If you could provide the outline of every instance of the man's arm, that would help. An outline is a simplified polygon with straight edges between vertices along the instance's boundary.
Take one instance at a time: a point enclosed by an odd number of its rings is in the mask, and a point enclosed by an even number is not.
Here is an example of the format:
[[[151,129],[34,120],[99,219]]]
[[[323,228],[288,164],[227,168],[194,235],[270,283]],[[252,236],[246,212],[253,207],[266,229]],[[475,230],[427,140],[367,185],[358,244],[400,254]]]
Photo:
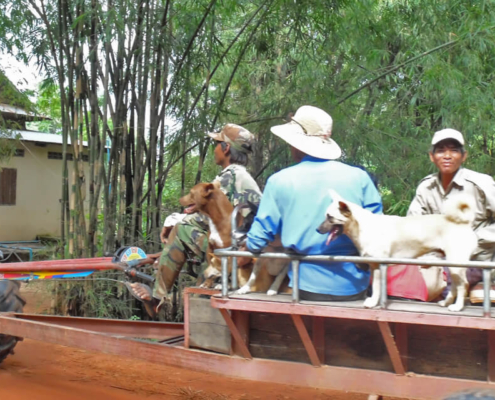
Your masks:
[[[275,193],[275,188],[272,181],[269,179],[265,188],[256,217],[248,233],[248,238],[246,244],[248,249],[253,252],[260,252],[268,243],[273,241],[276,235],[280,233],[281,227],[281,213],[276,200]]]
[[[410,204],[407,214],[407,216],[426,215],[431,214],[428,209],[426,201],[426,197],[420,185],[417,190],[415,196]]]
[[[479,225],[474,227],[476,233],[478,238],[478,247],[473,254],[474,258],[485,260],[490,259],[495,250],[495,182],[493,179],[489,179],[483,187],[477,186],[479,193],[476,199],[479,203],[479,199],[484,200],[485,221],[481,222]]]

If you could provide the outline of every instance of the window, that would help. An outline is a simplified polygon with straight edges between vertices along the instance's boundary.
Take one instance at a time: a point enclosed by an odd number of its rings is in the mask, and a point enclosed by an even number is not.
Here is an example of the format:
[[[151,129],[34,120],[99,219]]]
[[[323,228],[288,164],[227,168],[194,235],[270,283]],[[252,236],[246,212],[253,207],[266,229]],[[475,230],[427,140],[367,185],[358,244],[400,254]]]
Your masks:
[[[17,173],[16,169],[7,168],[3,168],[0,172],[0,205],[16,205],[16,191]]]
[[[61,160],[63,159],[63,154],[59,152],[48,152],[48,159],[52,159]],[[73,160],[73,155],[69,153],[67,153],[66,156],[67,160],[69,160],[69,161]]]
[[[14,156],[17,157],[24,157],[24,153],[25,153],[24,149],[16,149]]]
[[[82,156],[82,160],[85,162],[89,162],[89,155],[87,155],[83,154]]]

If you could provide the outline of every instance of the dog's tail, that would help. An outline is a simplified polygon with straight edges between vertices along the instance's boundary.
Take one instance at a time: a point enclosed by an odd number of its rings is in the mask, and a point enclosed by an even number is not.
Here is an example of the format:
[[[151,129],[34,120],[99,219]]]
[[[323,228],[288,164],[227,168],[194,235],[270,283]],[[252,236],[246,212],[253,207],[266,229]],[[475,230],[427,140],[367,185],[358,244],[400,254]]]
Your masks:
[[[454,197],[450,199],[445,203],[444,212],[446,218],[455,223],[460,224],[470,224],[474,221],[475,217],[475,207],[473,199],[470,196],[462,194]]]

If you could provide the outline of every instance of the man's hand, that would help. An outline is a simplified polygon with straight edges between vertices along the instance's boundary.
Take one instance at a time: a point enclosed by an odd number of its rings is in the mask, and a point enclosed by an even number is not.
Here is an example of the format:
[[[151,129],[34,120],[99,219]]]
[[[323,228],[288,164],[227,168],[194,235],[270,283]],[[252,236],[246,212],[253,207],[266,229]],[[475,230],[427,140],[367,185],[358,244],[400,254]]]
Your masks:
[[[238,257],[237,260],[238,267],[242,267],[241,268],[251,263],[254,260],[250,257]],[[239,251],[249,251],[246,246],[247,245],[242,245],[241,247],[240,245]]]
[[[164,237],[161,237],[161,241],[163,244],[167,244],[168,243],[168,239]]]

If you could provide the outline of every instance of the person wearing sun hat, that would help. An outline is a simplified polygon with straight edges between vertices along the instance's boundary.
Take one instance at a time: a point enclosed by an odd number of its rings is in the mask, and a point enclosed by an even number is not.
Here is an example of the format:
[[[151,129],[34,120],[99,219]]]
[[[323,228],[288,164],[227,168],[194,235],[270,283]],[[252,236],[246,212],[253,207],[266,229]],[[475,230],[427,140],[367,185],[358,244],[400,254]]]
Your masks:
[[[358,255],[358,251],[348,237],[343,235],[326,245],[327,237],[318,233],[317,229],[325,216],[325,212],[331,201],[328,189],[334,189],[344,198],[357,204],[375,213],[382,213],[381,198],[374,184],[366,172],[358,168],[336,161],[342,154],[340,147],[332,137],[333,122],[330,115],[317,107],[302,105],[288,123],[272,127],[270,131],[291,146],[291,153],[297,164],[276,173],[269,178],[265,187],[258,212],[248,235],[246,246],[252,252],[259,252],[279,234],[285,249],[306,255]],[[370,279],[370,272],[352,263],[328,263],[304,261],[300,263],[300,299],[320,301],[356,300],[365,298]],[[292,271],[289,275],[292,284]]]
[[[206,252],[208,244],[207,233],[209,229],[207,217],[202,214],[189,210],[195,206],[193,204],[184,211],[188,214],[175,224],[170,233],[160,258],[153,291],[149,286],[139,283],[134,283],[129,285],[132,295],[143,302],[148,313],[153,316],[171,289],[181,270],[188,259],[194,259],[202,263],[202,268],[205,268]],[[254,140],[254,135],[245,128],[238,125],[228,123],[218,132],[212,132],[207,135],[214,140],[214,159],[216,164],[223,169],[214,180],[220,182],[220,188],[234,206],[248,201],[255,205],[259,204],[261,192],[256,182],[246,169]]]

